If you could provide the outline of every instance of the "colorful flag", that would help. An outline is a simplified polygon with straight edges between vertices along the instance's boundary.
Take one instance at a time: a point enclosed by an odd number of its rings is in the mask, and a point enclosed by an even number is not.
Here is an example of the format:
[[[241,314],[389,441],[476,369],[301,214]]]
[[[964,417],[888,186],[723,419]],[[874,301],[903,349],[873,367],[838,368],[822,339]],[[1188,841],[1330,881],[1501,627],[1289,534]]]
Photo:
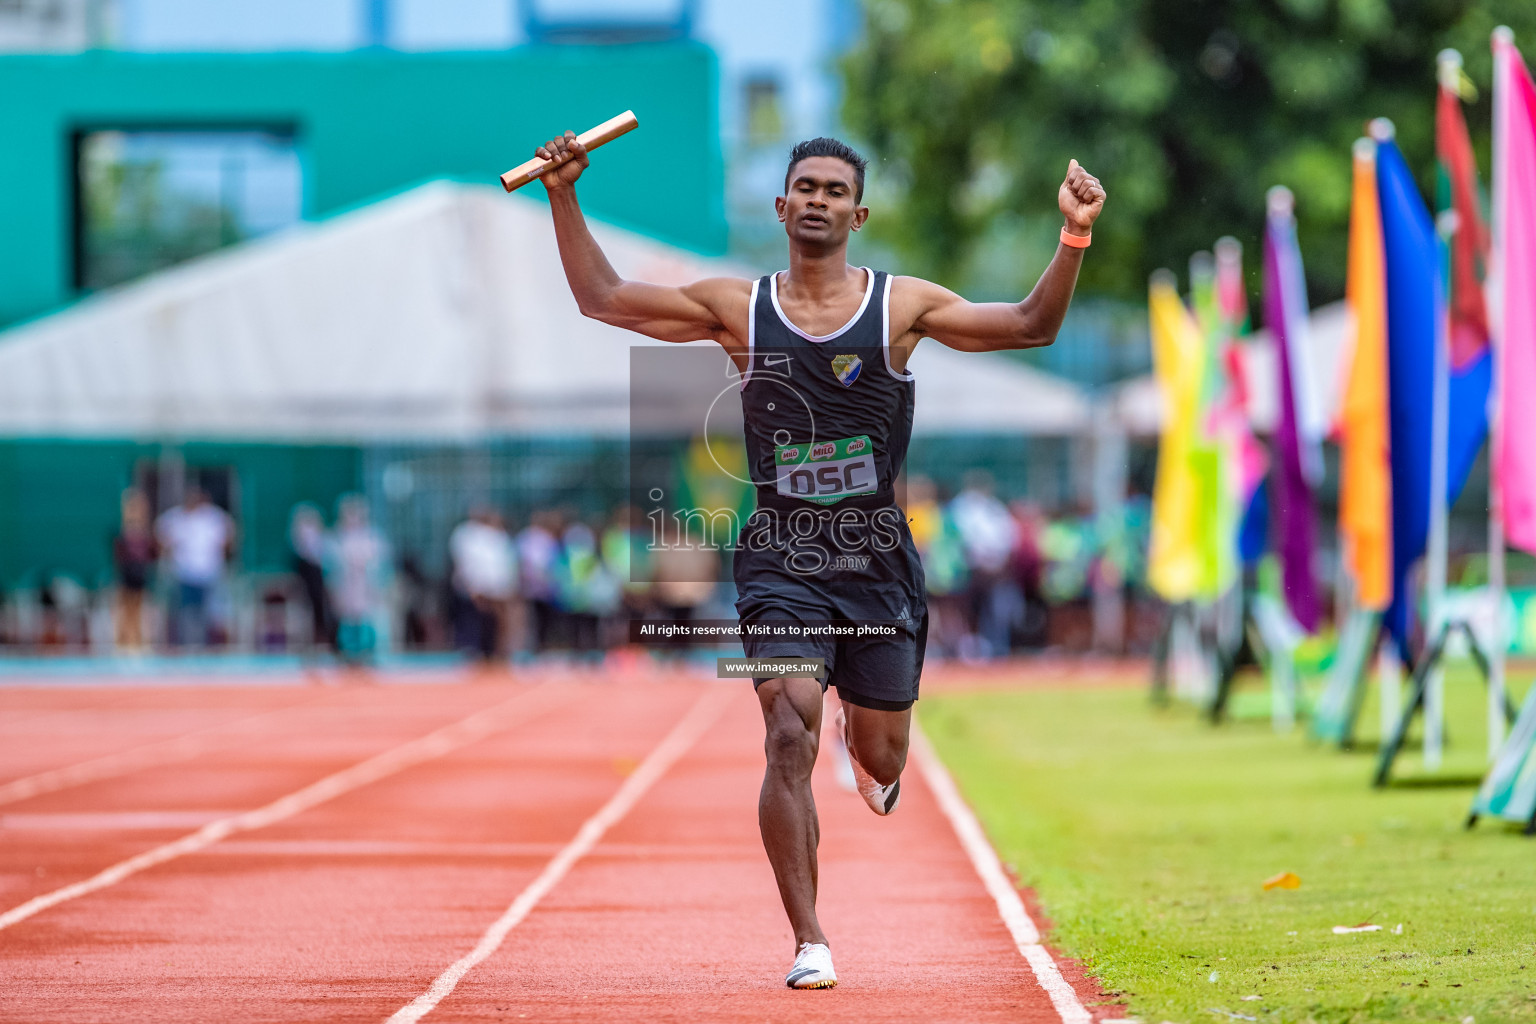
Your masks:
[[[1219,293],[1216,262],[1209,252],[1200,252],[1190,259],[1190,305],[1201,334],[1204,368],[1195,450],[1199,458],[1208,459],[1213,476],[1207,532],[1200,540],[1203,564],[1200,590],[1211,597],[1227,590],[1237,581],[1239,572],[1237,536],[1245,496],[1241,474],[1242,440],[1248,428],[1246,413],[1228,369],[1233,340],[1232,328]]]
[[[1276,535],[1285,601],[1296,622],[1309,632],[1315,631],[1321,620],[1321,607],[1314,571],[1315,531],[1312,486],[1319,480],[1322,468],[1320,446],[1323,427],[1319,401],[1307,356],[1307,299],[1293,212],[1293,198],[1287,188],[1270,189],[1265,239],[1264,284],[1265,321],[1275,340],[1277,370],[1280,386],[1280,413],[1275,435],[1276,470],[1271,481],[1272,525]]]
[[[1536,85],[1507,31],[1495,33],[1494,134],[1495,252],[1496,280],[1493,319],[1500,345],[1499,406],[1501,419],[1495,463],[1506,534],[1511,544],[1536,554],[1536,396],[1536,255]]]
[[[1241,504],[1246,510],[1263,481],[1268,468],[1267,455],[1252,433],[1250,414],[1250,387],[1247,377],[1240,338],[1250,332],[1246,290],[1242,266],[1242,244],[1230,236],[1218,240],[1215,246],[1215,288],[1224,328],[1221,364],[1226,377],[1226,402],[1223,421],[1236,438],[1238,453],[1237,477]]]
[[[1439,83],[1436,112],[1437,206],[1443,218],[1450,213],[1450,265],[1448,309],[1450,327],[1449,348],[1452,370],[1464,368],[1488,350],[1488,323],[1483,287],[1490,244],[1472,146],[1462,110],[1459,86],[1460,66],[1458,57]]]
[[[1427,207],[1400,152],[1390,135],[1384,132],[1376,140],[1377,181],[1386,270],[1389,430],[1392,505],[1393,601],[1385,620],[1406,659],[1409,655],[1409,630],[1414,598],[1406,584],[1409,570],[1425,551],[1429,531],[1435,366],[1443,303],[1435,229]]]
[[[1267,453],[1251,430],[1250,403],[1251,390],[1247,376],[1242,344],[1238,339],[1250,333],[1250,324],[1246,284],[1243,273],[1242,244],[1228,235],[1218,240],[1214,246],[1217,300],[1228,331],[1223,364],[1227,379],[1232,430],[1237,438],[1236,472],[1241,513],[1236,542],[1240,561],[1244,566],[1252,566],[1260,560],[1267,548],[1268,506],[1262,486],[1270,464]]]
[[[1204,538],[1209,532],[1213,509],[1212,497],[1216,466],[1208,445],[1201,446],[1199,418],[1205,373],[1205,346],[1198,326],[1176,292],[1171,273],[1154,274],[1149,285],[1149,315],[1154,369],[1164,408],[1154,489],[1147,576],[1150,586],[1167,601],[1180,602],[1208,595],[1208,568]]]
[[[1447,439],[1447,503],[1455,502],[1487,434],[1487,404],[1492,382],[1492,366],[1484,287],[1490,245],[1474,155],[1461,106],[1462,79],[1460,56],[1451,50],[1441,54],[1441,77],[1436,108],[1437,206],[1446,250],[1442,276],[1447,285],[1446,305],[1450,372]]]
[[[1353,169],[1353,197],[1349,232],[1346,298],[1353,319],[1354,345],[1340,415],[1341,458],[1339,524],[1344,563],[1355,584],[1358,605],[1367,610],[1382,611],[1392,599],[1392,518],[1389,431],[1387,331],[1385,261],[1377,186],[1376,145],[1368,138],[1355,143]]]
[[[1250,329],[1246,284],[1243,275],[1243,247],[1239,240],[1231,236],[1225,236],[1217,240],[1214,247],[1217,298],[1222,314],[1226,318],[1233,337],[1245,336]]]

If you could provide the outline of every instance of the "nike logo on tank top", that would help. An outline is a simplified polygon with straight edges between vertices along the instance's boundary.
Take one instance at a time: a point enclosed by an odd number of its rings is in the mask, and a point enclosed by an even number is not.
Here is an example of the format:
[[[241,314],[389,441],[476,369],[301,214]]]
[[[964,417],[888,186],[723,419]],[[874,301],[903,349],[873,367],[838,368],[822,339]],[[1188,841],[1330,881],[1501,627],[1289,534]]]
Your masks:
[[[911,435],[914,389],[911,373],[897,373],[891,368],[889,345],[890,275],[865,268],[866,284],[862,302],[852,318],[837,331],[816,337],[795,326],[784,313],[777,297],[777,275],[764,276],[752,286],[748,360],[742,392],[746,448],[760,507],[787,508],[823,506],[878,508],[894,504],[894,480],[904,462]]]

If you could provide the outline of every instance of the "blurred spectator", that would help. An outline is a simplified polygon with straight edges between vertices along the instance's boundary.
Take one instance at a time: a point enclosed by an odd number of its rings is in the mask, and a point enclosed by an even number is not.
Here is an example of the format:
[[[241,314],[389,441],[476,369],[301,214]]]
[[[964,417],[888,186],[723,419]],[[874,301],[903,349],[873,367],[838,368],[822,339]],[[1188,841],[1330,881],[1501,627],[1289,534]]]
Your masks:
[[[144,597],[159,556],[159,548],[151,522],[151,510],[147,497],[139,489],[129,488],[122,495],[120,529],[113,541],[113,559],[118,581],[116,613],[116,646],[124,652],[141,653],[145,648],[144,623]]]
[[[38,601],[41,620],[38,641],[41,647],[74,648],[83,649],[89,647],[89,617],[90,609],[89,592],[78,582],[69,576],[61,573],[52,576],[39,590]]]
[[[1090,588],[1092,567],[1097,555],[1097,536],[1092,517],[1085,508],[1067,510],[1049,522],[1042,534],[1040,543],[1045,569],[1043,584],[1044,593],[1051,606],[1050,644],[1072,650],[1088,650],[1092,645],[1092,604]]]
[[[627,619],[644,617],[650,612],[651,558],[645,536],[639,531],[638,512],[631,506],[624,505],[615,510],[602,534],[600,545],[602,562],[618,584],[619,606],[605,622],[608,635],[604,640],[605,649],[628,644]]]
[[[579,652],[595,652],[602,649],[602,638],[599,627],[600,620],[617,612],[621,603],[620,579],[603,563],[595,534],[585,523],[577,521],[570,524],[563,533],[560,584],[561,605],[569,617],[571,646]]]
[[[606,518],[547,508],[534,511],[528,526],[512,538],[493,509],[479,507],[449,537],[446,573],[407,555],[391,565],[388,544],[359,499],[347,499],[337,531],[328,531],[313,504],[294,505],[287,530],[288,554],[309,605],[310,632],[318,643],[338,643],[337,617],[347,620],[347,653],[360,658],[395,636],[406,649],[433,649],[453,645],[487,658],[514,651],[606,651],[627,645],[630,620],[690,621],[717,595],[721,554],[701,546],[696,520],[691,535],[662,548],[652,544],[652,522],[629,506],[616,507]],[[972,473],[960,494],[947,502],[932,480],[917,475],[906,482],[904,506],[928,587],[931,649],[935,656],[989,657],[1045,643],[1076,649],[1098,641],[1090,631],[1091,593],[1122,589],[1127,611],[1126,643],[1133,649],[1146,644],[1141,611],[1148,515],[1143,495],[1094,520],[1079,509],[1051,522],[1029,501],[1000,502],[986,473]],[[134,489],[123,493],[120,525],[111,539],[116,591],[91,594],[47,571],[0,603],[0,643],[65,648],[99,640],[93,629],[114,632],[120,651],[140,650],[158,627],[156,608],[146,606],[157,557],[165,564],[159,584],[167,599],[166,639],[179,646],[217,643],[216,596],[228,606],[223,622],[241,622],[240,636],[259,650],[283,650],[295,637],[288,620],[295,594],[289,577],[253,576],[248,587],[225,586],[237,537],[234,521],[198,488],[180,505],[153,520],[146,496]],[[386,604],[400,612],[397,635],[384,613]],[[91,616],[110,607],[112,623]]]
[[[559,536],[560,530],[560,514],[550,510],[535,512],[529,525],[517,535],[516,548],[520,592],[527,604],[532,621],[531,649],[536,652],[549,648],[560,631],[560,609],[558,605],[558,564],[561,553]]]
[[[515,591],[517,571],[517,553],[499,514],[484,505],[471,510],[469,518],[454,529],[449,543],[457,608],[454,633],[457,646],[489,662],[499,653],[509,603]]]
[[[1048,599],[1055,604],[1082,601],[1088,597],[1090,569],[1096,554],[1096,537],[1091,519],[1086,513],[1068,511],[1048,523],[1041,537],[1041,549],[1045,559],[1044,591]]]
[[[968,633],[965,599],[967,576],[965,553],[958,531],[948,511],[939,501],[936,487],[928,477],[916,476],[908,482],[906,489],[909,526],[923,567],[928,597],[930,640],[938,654],[950,656],[958,653],[964,636]]]
[[[209,604],[214,590],[222,578],[226,562],[233,550],[235,535],[234,523],[228,513],[212,504],[199,486],[188,487],[183,504],[164,512],[156,522],[156,534],[161,547],[168,555],[173,583],[170,641],[174,645],[207,645],[210,634]]]
[[[1040,509],[1032,502],[1016,500],[1009,507],[1015,523],[1015,541],[1011,561],[1011,569],[1023,600],[1023,615],[1016,634],[1017,644],[1026,647],[1043,646],[1047,638],[1048,608],[1043,591],[1044,557],[1041,547],[1045,521]]]
[[[326,539],[323,521],[318,510],[310,503],[300,503],[293,508],[290,521],[289,538],[293,569],[299,579],[310,609],[312,628],[312,644],[335,646],[336,638],[334,617],[325,581],[324,565],[326,548]]]
[[[383,608],[387,569],[389,564],[387,543],[370,524],[366,500],[359,495],[350,495],[340,500],[330,587],[336,615],[336,647],[342,658],[354,664],[373,658],[378,640],[376,623]]]
[[[690,520],[682,533],[656,549],[652,554],[654,583],[651,592],[658,610],[664,621],[683,624],[691,622],[699,610],[713,595],[720,568],[718,552],[706,544]],[[669,645],[675,651],[686,651],[689,644],[681,640]]]
[[[1018,584],[1008,571],[1015,544],[1015,523],[1006,506],[994,495],[991,475],[983,471],[972,471],[966,474],[964,490],[950,503],[950,510],[963,545],[970,574],[969,601],[975,631],[962,654],[974,657],[997,657],[1008,654],[1012,629],[1022,619],[1023,599]]]
[[[1095,519],[1097,558],[1090,583],[1110,607],[1102,634],[1095,645],[1119,652],[1128,649],[1146,649],[1161,628],[1159,615],[1150,614],[1157,604],[1138,599],[1138,587],[1144,583],[1146,546],[1149,533],[1149,498],[1133,494],[1109,510],[1103,511]],[[1115,599],[1109,596],[1112,588],[1118,588],[1119,614],[1113,610]]]
[[[401,606],[403,610],[403,645],[410,649],[421,649],[433,645],[437,640],[433,624],[436,617],[433,599],[433,585],[414,554],[408,553],[401,558],[398,575],[401,592]]]

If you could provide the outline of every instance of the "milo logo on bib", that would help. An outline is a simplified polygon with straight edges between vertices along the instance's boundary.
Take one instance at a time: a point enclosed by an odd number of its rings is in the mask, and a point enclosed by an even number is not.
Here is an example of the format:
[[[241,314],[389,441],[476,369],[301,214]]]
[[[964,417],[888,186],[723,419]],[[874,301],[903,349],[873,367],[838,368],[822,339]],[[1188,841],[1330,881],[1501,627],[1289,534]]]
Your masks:
[[[828,505],[850,496],[876,493],[878,484],[873,447],[867,435],[807,445],[802,444],[778,446],[775,450],[777,492],[781,495]]]

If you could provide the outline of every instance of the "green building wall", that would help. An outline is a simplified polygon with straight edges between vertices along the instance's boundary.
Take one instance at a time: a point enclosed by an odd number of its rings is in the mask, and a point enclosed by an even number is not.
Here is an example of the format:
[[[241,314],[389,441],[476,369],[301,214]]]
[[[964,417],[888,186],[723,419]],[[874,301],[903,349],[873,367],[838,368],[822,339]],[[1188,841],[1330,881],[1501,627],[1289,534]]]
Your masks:
[[[111,580],[111,540],[118,527],[120,493],[134,482],[135,467],[162,457],[161,445],[121,441],[32,440],[0,441],[0,590],[36,585],[61,573],[91,587]],[[188,443],[177,449],[187,468],[232,467],[238,488],[236,515],[242,528],[238,560],[246,570],[271,571],[287,567],[287,520],[294,504],[304,500],[318,505],[332,520],[337,498],[363,488],[363,455],[353,446]]]
[[[55,309],[73,300],[74,139],[82,131],[110,128],[286,128],[296,133],[304,172],[304,214],[316,219],[437,177],[491,183],[501,172],[529,157],[538,141],[569,128],[580,132],[626,109],[635,109],[642,128],[601,152],[583,185],[583,205],[598,217],[701,253],[718,255],[725,249],[724,171],[719,142],[716,62],[710,49],[683,42],[619,47],[529,46],[502,52],[411,54],[372,50],[338,54],[150,54],[91,52],[75,56],[0,56],[0,321],[0,326]]]

